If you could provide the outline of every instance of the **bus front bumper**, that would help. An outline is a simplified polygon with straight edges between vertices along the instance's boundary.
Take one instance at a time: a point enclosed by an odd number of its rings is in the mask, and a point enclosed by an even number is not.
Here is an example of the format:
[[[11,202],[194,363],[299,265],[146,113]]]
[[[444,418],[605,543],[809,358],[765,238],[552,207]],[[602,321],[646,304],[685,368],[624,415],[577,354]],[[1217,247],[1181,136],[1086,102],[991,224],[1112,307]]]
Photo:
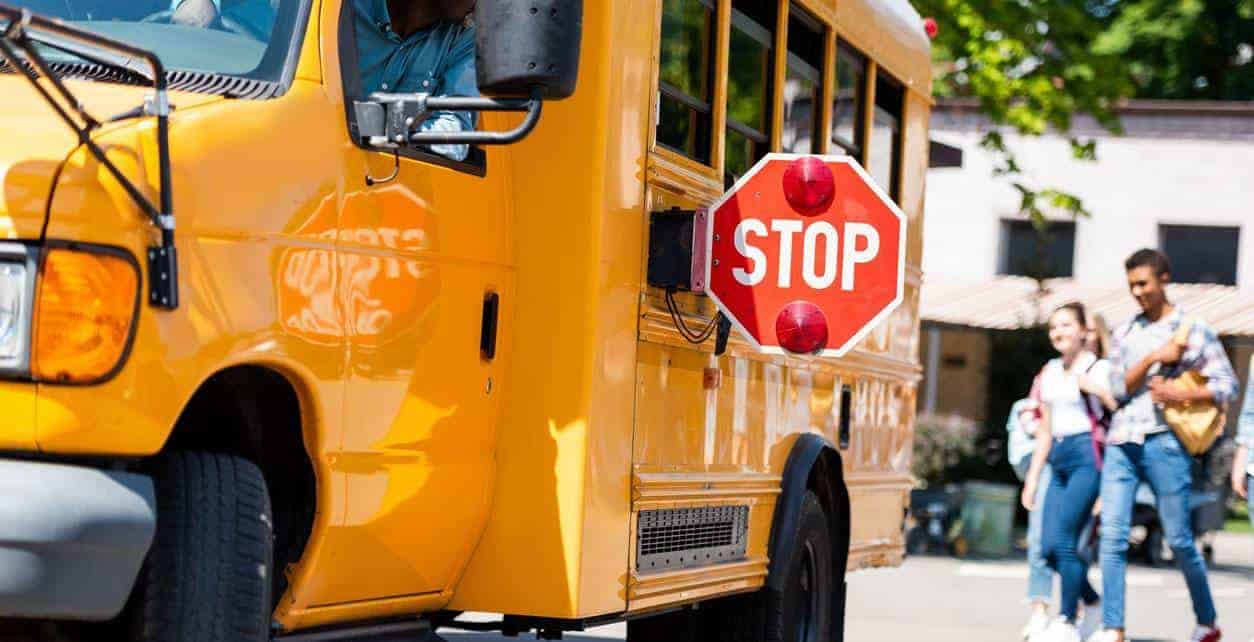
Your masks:
[[[152,480],[144,475],[54,463],[0,459],[0,617],[101,620],[113,619],[124,606],[153,539],[156,523],[156,504]]]

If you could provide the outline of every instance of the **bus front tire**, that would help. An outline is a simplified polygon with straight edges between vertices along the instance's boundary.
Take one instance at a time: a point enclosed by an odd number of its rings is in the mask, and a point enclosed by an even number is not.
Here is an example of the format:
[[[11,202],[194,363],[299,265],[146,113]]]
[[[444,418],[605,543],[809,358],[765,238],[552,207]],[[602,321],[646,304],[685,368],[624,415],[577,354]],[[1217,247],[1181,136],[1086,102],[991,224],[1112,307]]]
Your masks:
[[[271,608],[272,538],[271,509],[266,485],[260,469],[244,459],[222,454],[177,451],[159,458],[153,471],[157,494],[157,529],[153,545],[140,576],[133,603],[133,639],[145,642],[255,642],[269,639]]]

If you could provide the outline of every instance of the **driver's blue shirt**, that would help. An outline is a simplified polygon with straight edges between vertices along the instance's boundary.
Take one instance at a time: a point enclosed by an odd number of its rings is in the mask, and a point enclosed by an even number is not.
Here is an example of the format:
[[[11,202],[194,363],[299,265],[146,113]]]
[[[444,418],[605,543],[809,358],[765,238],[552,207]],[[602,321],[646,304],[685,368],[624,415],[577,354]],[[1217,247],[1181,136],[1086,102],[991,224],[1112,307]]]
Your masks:
[[[424,93],[443,96],[479,96],[475,71],[475,29],[469,22],[439,22],[432,26],[403,37],[394,31],[386,0],[353,0],[355,13],[355,31],[363,93],[367,95],[377,92],[398,93]],[[474,129],[474,118],[471,113],[442,111],[433,113],[421,126],[422,131],[470,131]],[[468,151],[467,145],[432,145],[432,151],[457,160],[464,160]]]

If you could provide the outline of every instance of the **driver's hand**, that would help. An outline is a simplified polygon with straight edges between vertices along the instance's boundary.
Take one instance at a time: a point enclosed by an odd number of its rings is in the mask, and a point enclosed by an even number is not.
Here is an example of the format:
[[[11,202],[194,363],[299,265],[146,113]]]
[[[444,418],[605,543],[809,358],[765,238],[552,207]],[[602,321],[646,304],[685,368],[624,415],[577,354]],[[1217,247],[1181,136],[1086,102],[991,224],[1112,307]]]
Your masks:
[[[219,17],[219,12],[213,0],[182,0],[172,13],[170,21],[174,24],[200,28],[209,28],[217,22]]]

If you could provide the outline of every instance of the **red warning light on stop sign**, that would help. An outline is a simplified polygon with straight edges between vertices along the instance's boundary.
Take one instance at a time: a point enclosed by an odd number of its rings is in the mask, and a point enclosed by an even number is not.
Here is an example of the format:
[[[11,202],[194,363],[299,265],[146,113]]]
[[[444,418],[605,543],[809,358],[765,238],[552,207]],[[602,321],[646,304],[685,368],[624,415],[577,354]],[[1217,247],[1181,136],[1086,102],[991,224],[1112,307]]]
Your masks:
[[[854,160],[849,158],[772,154],[763,159],[710,209],[706,292],[750,341],[765,352],[842,356],[897,307],[903,297],[906,226],[905,215]]]

